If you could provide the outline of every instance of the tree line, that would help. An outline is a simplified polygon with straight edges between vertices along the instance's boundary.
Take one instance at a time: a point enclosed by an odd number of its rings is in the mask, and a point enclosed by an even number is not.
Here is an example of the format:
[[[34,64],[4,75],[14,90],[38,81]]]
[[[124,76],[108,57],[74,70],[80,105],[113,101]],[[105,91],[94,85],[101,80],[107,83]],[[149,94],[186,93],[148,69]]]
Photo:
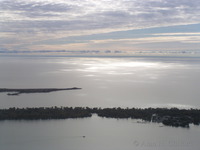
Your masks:
[[[163,123],[167,125],[172,125],[172,121],[176,119],[174,118],[179,118],[179,120],[187,121],[187,123],[192,123],[196,125],[200,125],[200,110],[198,109],[193,109],[163,108],[143,108],[145,109],[139,108],[119,108],[121,107],[115,108],[100,108],[94,107],[96,108],[82,107],[58,107],[54,106],[56,107],[50,107],[28,108],[15,108],[15,107],[7,109],[0,109],[0,120],[20,120],[22,119],[27,120],[48,119],[57,119],[78,118],[91,117],[95,112],[99,117],[114,118],[124,118],[141,119],[145,121],[151,121],[152,115],[156,114],[160,117],[162,117],[167,116],[172,118],[171,120],[169,119]]]
[[[54,106],[56,107],[49,107],[31,108],[17,108],[1,109],[0,112],[0,120],[22,120],[22,119],[26,120],[30,120],[47,119],[59,119],[76,118],[91,117],[91,113],[87,110],[81,107],[74,107],[76,108],[69,107],[58,107]]]

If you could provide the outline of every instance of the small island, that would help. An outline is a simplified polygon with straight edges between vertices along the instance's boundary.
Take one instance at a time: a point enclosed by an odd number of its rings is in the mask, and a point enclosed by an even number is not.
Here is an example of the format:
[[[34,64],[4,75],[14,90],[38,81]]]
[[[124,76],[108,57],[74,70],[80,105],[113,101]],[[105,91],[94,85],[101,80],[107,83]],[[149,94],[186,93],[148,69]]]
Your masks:
[[[26,94],[33,93],[48,93],[57,91],[70,90],[80,90],[81,88],[74,87],[72,88],[44,88],[28,89],[12,89],[4,88],[0,88],[0,93],[7,92],[7,95],[10,96],[15,96],[26,93]]]
[[[137,119],[141,119],[147,122],[151,122],[162,123],[163,125],[176,127],[180,127],[189,128],[189,125],[192,124],[196,125],[200,125],[200,110],[198,109],[193,109],[163,108],[147,108],[143,109],[139,108],[100,108],[78,107],[58,107],[54,106],[56,107],[50,107],[28,108],[18,108],[0,109],[0,120],[25,120],[52,119],[56,119],[79,118],[90,117],[93,115],[91,114],[96,114],[100,117],[113,118],[119,119],[126,118]]]

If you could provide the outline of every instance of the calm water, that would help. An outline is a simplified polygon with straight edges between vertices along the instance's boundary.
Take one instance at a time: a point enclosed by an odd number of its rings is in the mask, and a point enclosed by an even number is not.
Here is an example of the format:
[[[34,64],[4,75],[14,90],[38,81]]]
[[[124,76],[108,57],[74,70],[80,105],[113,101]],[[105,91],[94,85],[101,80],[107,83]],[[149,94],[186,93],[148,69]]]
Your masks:
[[[200,58],[164,58],[156,57],[136,58],[81,58],[77,57],[72,58],[68,57],[62,58],[39,58],[31,57],[27,58],[11,57],[0,57],[0,84],[1,88],[48,88],[81,87],[82,90],[35,94],[22,94],[18,96],[7,96],[6,93],[0,93],[0,108],[19,107],[67,106],[111,107],[191,107],[195,107],[199,108],[200,104],[199,97],[200,82],[199,78],[200,74]],[[92,118],[42,121],[0,121],[0,149],[5,150],[82,150],[99,149],[114,150],[123,149],[127,150],[138,149],[159,149],[163,150],[168,149],[198,149],[200,136],[200,127],[193,126],[189,129],[166,127],[161,127],[161,125],[152,123],[144,124],[139,123],[135,120],[128,119],[128,120],[105,119],[94,116]]]
[[[159,124],[148,123],[148,124],[137,123],[136,120],[128,119],[105,119],[94,116],[92,118],[82,119],[53,120],[47,121],[0,121],[0,149],[5,150],[74,150],[143,150],[156,150],[154,149],[163,150],[186,150],[190,149],[195,150],[199,150],[200,142],[199,144],[200,132],[200,128],[194,126],[189,129],[167,127],[163,127]]]
[[[84,89],[77,91],[65,91],[46,94],[23,94],[19,96],[7,96],[6,93],[0,93],[0,108],[17,107],[29,107],[52,106],[78,106],[101,107],[154,107],[159,106],[164,107],[169,106],[190,107],[199,107],[200,103],[199,99],[200,95],[199,88],[200,90],[200,58],[154,58],[152,57],[144,58],[75,58],[65,57],[67,58],[0,58],[0,87],[13,88],[44,88],[53,87],[57,88],[72,87],[80,87]]]

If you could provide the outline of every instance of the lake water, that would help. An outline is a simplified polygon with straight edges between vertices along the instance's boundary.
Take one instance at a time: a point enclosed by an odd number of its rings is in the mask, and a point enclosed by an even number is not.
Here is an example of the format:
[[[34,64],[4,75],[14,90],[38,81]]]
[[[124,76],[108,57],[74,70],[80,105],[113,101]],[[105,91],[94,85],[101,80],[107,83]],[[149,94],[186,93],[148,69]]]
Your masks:
[[[48,93],[28,94],[22,94],[18,96],[9,96],[5,93],[0,93],[0,108],[19,107],[39,107],[58,106],[119,107],[162,107],[199,108],[200,86],[200,58],[181,57],[143,57],[101,58],[87,57],[89,58],[73,57],[0,57],[0,88],[58,88],[79,87],[83,90],[64,91]],[[82,150],[94,149],[119,150],[123,149],[127,150],[138,149],[159,149],[163,150],[168,149],[199,149],[200,129],[198,126],[192,126],[188,129],[167,127],[161,127],[161,124],[151,123],[139,123],[135,120],[129,119],[107,119],[98,117],[94,115],[92,118],[59,120],[39,121],[0,121],[0,149],[5,150]]]

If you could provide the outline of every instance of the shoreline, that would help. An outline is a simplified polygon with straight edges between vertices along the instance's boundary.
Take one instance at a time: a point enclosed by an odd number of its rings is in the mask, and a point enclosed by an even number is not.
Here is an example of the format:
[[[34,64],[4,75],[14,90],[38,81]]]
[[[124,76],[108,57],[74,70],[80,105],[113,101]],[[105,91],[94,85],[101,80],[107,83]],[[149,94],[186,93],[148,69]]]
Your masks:
[[[79,90],[83,88],[72,87],[74,88],[41,88],[25,89],[14,89],[10,88],[12,89],[6,88],[0,88],[0,93],[7,93],[8,96],[17,96],[21,94],[37,93],[47,93],[59,91],[68,90]]]

